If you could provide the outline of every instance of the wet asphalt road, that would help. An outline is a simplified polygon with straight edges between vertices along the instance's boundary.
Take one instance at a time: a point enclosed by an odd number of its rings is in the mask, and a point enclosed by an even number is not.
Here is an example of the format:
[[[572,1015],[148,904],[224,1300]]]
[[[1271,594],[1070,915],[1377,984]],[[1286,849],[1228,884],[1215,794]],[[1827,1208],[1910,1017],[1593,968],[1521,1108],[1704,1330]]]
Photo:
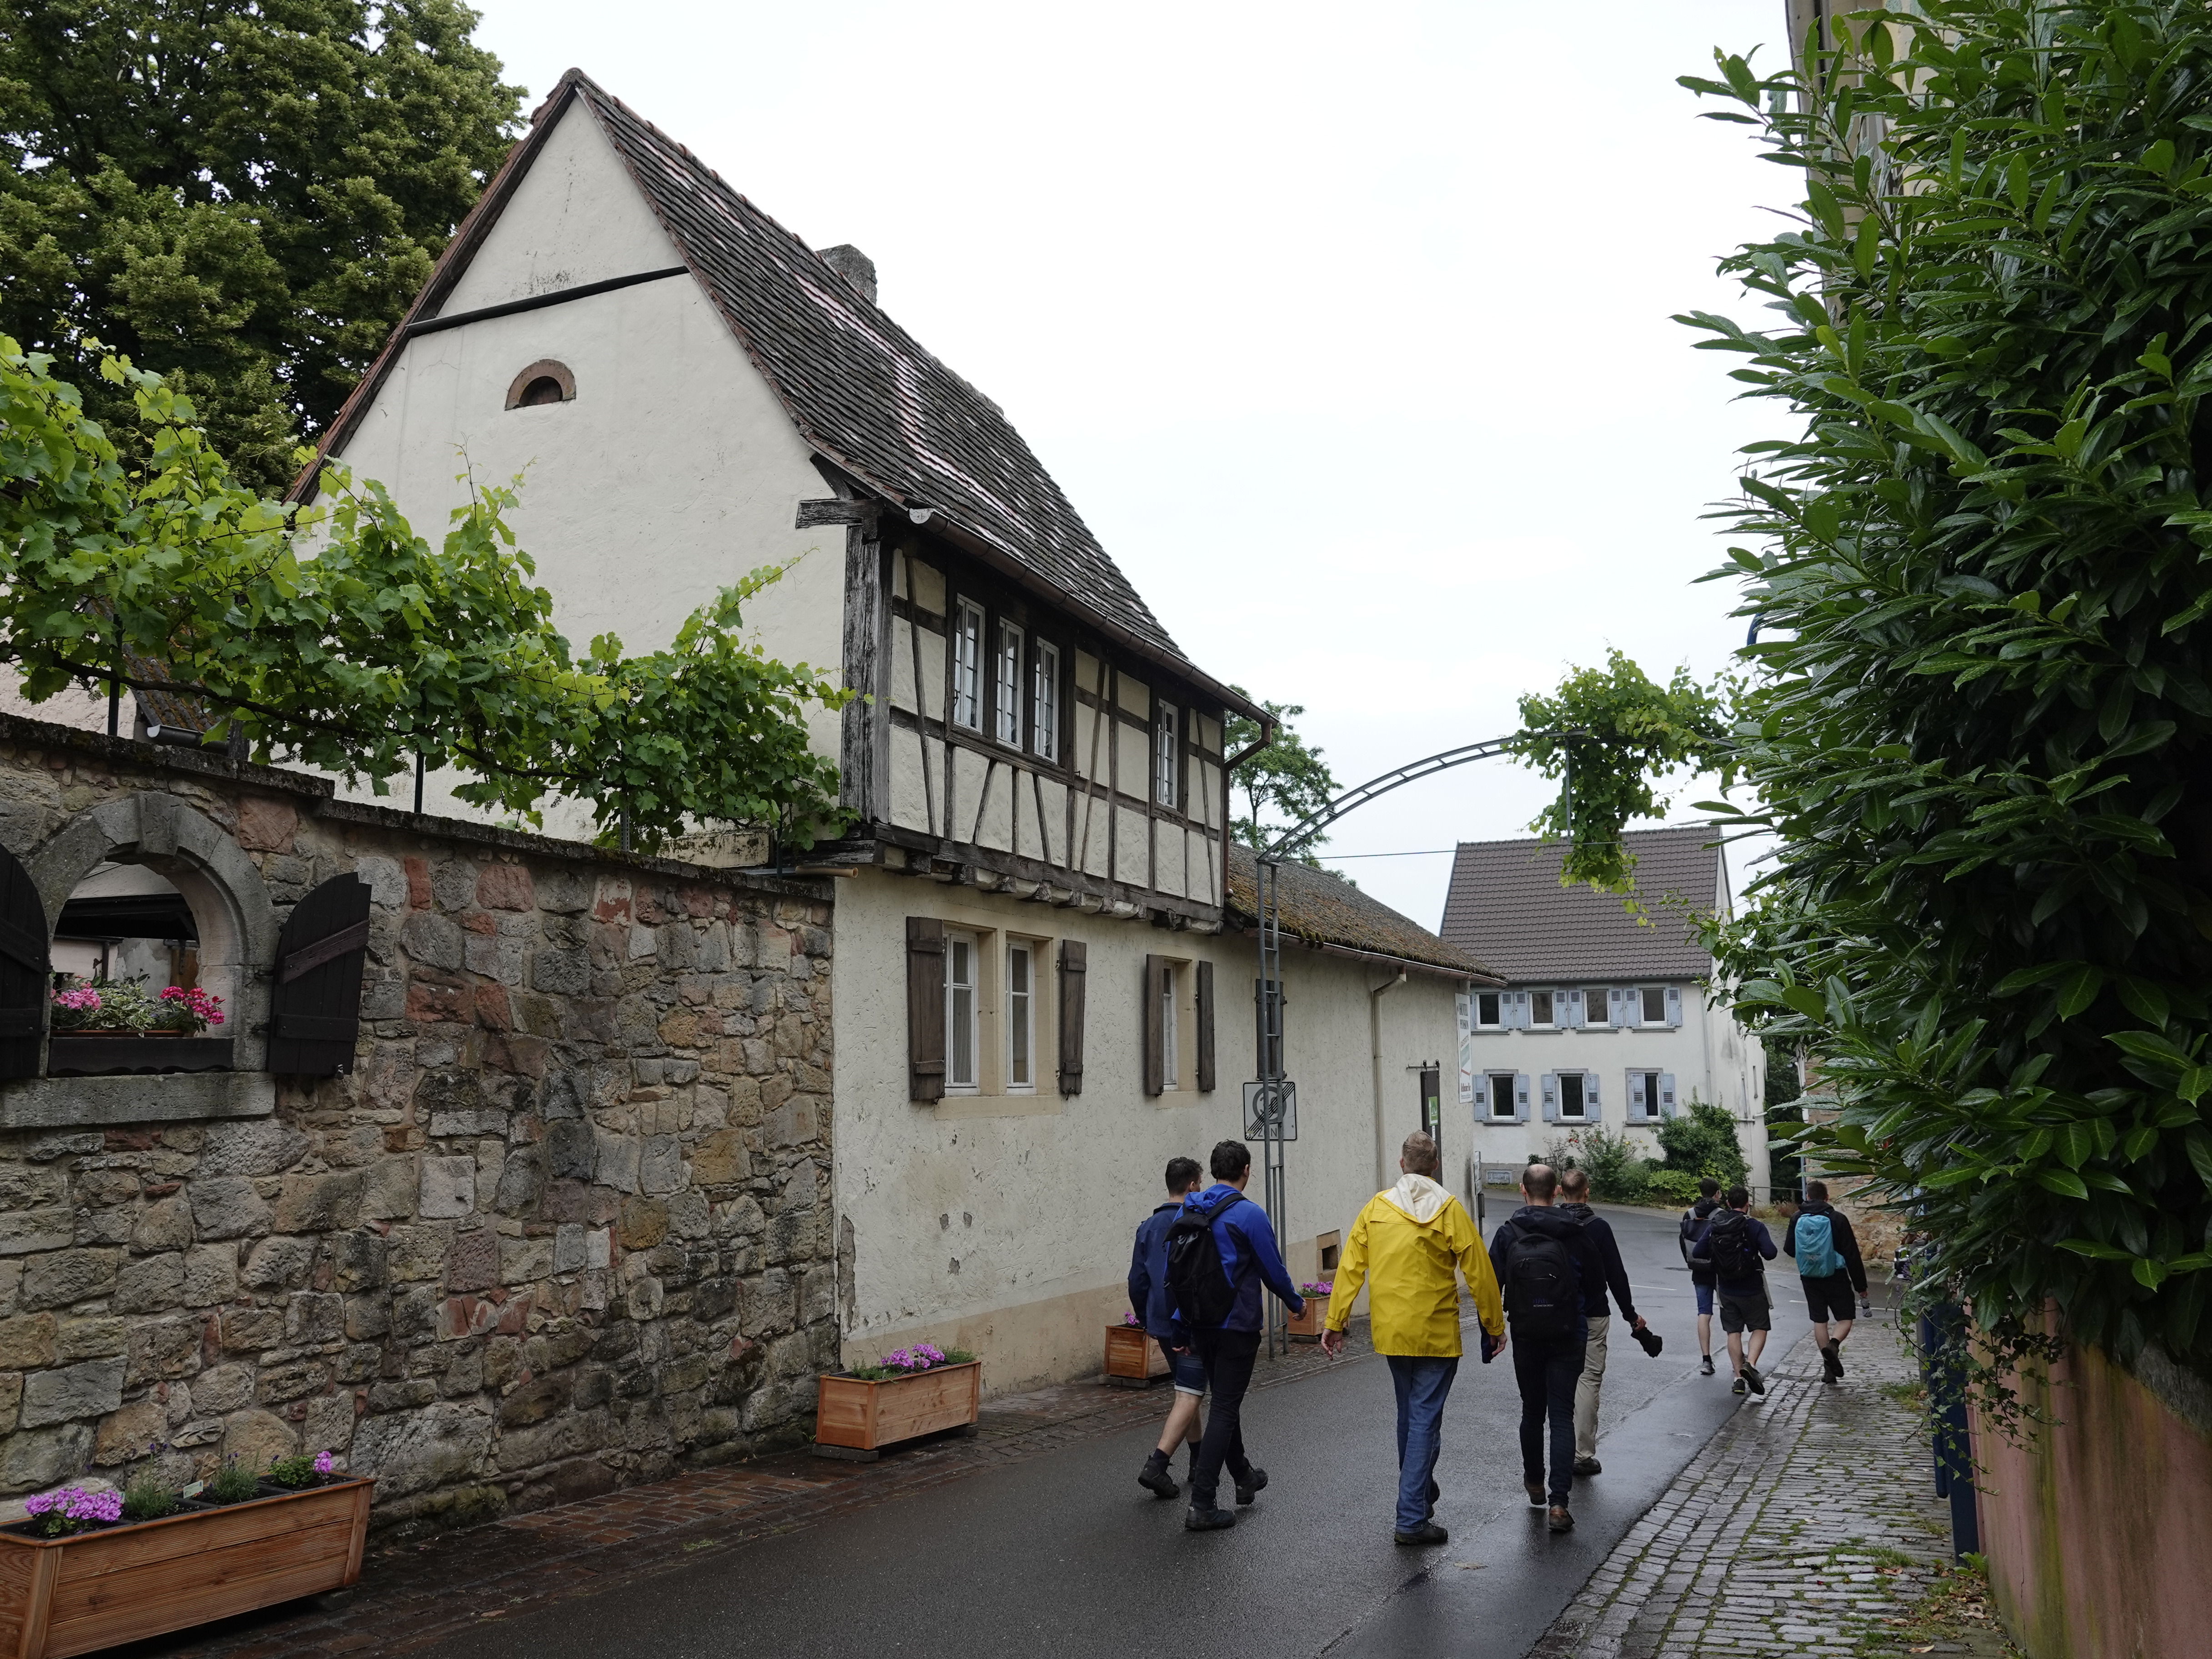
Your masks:
[[[1448,1546],[1417,1551],[1391,1542],[1395,1423],[1388,1368],[1370,1357],[1247,1398],[1247,1447],[1273,1483],[1231,1532],[1186,1534],[1181,1503],[1158,1502],[1133,1484],[1154,1432],[1106,1437],[743,1547],[452,1640],[428,1651],[447,1659],[601,1659],[611,1651],[684,1659],[751,1656],[961,1656],[961,1659],[1088,1659],[1188,1638],[1208,1624],[1230,1648],[1258,1639],[1271,1656],[1510,1656],[1525,1653],[1626,1531],[1734,1409],[1724,1352],[1716,1327],[1717,1376],[1698,1376],[1692,1297],[1667,1213],[1609,1209],[1640,1310],[1666,1340],[1661,1357],[1647,1358],[1615,1318],[1598,1451],[1605,1473],[1575,1485],[1576,1532],[1553,1538],[1520,1490],[1516,1395],[1510,1364],[1465,1358],[1447,1412],[1438,1517],[1453,1533]],[[1786,1258],[1769,1277],[1776,1304],[1772,1359],[1806,1333],[1802,1301]]]

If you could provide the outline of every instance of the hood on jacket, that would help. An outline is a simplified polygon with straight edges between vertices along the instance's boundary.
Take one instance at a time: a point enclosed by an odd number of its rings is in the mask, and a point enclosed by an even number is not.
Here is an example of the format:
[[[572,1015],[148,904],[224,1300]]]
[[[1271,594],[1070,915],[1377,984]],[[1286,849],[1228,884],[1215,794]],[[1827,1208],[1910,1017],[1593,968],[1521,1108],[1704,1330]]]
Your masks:
[[[1720,1206],[1720,1199],[1700,1196],[1692,1205],[1692,1211],[1700,1220],[1707,1218]]]
[[[1383,1200],[1419,1224],[1425,1224],[1433,1220],[1450,1200],[1453,1194],[1433,1179],[1419,1174],[1405,1173],[1394,1186],[1380,1194]]]
[[[1578,1223],[1587,1222],[1595,1214],[1591,1206],[1583,1202],[1562,1202],[1554,1206],[1561,1212],[1571,1217]]]
[[[1832,1206],[1826,1200],[1809,1200],[1802,1205],[1798,1212],[1798,1215],[1832,1215],[1835,1213]]]
[[[1244,1195],[1237,1188],[1227,1182],[1218,1182],[1201,1192],[1188,1195],[1182,1200],[1182,1207],[1202,1216],[1210,1222],[1217,1213],[1227,1205],[1243,1199]]]
[[[1578,1235],[1580,1221],[1561,1212],[1559,1206],[1522,1206],[1510,1219],[1514,1225],[1568,1243]]]

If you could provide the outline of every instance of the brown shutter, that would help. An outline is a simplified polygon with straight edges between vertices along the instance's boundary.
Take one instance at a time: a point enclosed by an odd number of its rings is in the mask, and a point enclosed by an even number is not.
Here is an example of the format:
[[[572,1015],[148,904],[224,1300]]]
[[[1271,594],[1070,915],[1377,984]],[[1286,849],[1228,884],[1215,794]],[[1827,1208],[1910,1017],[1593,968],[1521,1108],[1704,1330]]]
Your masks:
[[[1059,964],[1059,1050],[1058,1087],[1061,1096],[1080,1096],[1083,1083],[1086,962],[1087,946],[1080,941],[1066,940],[1060,944]]]
[[[1195,967],[1195,1002],[1197,1089],[1202,1092],[1212,1092],[1217,1086],[1214,1012],[1214,969],[1212,962],[1200,960]]]
[[[296,904],[279,934],[266,1067],[271,1073],[318,1077],[350,1073],[355,1059],[371,900],[370,885],[347,873],[319,884]]]
[[[26,869],[6,848],[0,848],[0,1079],[36,1077],[51,983],[48,930],[42,902]]]
[[[1145,956],[1142,1003],[1143,1068],[1143,1086],[1146,1095],[1157,1097],[1164,1093],[1164,1035],[1160,1001],[1161,975],[1167,970],[1161,957],[1150,954]]]
[[[944,926],[939,920],[924,917],[907,918],[908,1009],[910,1101],[925,1103],[940,1100],[945,1093],[946,1022]]]

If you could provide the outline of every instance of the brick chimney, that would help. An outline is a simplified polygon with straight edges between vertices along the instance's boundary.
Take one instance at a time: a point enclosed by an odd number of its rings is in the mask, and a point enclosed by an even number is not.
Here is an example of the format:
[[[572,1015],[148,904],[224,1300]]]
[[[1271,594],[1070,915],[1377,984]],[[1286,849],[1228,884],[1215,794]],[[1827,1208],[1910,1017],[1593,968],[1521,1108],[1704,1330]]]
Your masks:
[[[876,303],[878,290],[876,267],[872,261],[855,246],[846,243],[820,251],[818,257],[871,304]]]

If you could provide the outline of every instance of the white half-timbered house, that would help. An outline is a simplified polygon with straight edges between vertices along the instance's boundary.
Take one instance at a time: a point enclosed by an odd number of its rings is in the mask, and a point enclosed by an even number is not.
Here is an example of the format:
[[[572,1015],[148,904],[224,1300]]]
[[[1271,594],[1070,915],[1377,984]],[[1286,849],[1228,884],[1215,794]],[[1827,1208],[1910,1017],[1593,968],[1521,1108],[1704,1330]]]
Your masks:
[[[837,1128],[822,1214],[840,1237],[841,1284],[807,1282],[794,1295],[837,1297],[851,1357],[927,1336],[977,1349],[994,1387],[1096,1369],[1102,1323],[1120,1315],[1130,1230],[1155,1201],[1165,1159],[1240,1133],[1254,947],[1227,914],[1225,716],[1261,712],[1188,660],[995,404],[912,338],[877,305],[873,265],[851,246],[813,252],[691,154],[577,71],[563,76],[326,439],[326,453],[388,487],[419,530],[434,532],[474,477],[526,477],[514,525],[572,640],[612,629],[633,652],[665,646],[688,612],[760,564],[791,567],[746,612],[771,654],[835,669],[866,696],[813,735],[839,763],[855,827],[802,862],[836,873],[835,1090],[752,1110],[746,1133],[775,1138],[798,1109],[834,1111]],[[1409,1066],[1450,1054],[1453,995],[1481,969],[1422,928],[1373,906],[1291,951],[1291,1066],[1302,1066],[1310,1180],[1293,1198],[1290,1259],[1310,1266],[1376,1183],[1385,1071],[1414,1127]],[[434,779],[430,810],[468,815]],[[1376,978],[1416,992],[1370,996]]]

